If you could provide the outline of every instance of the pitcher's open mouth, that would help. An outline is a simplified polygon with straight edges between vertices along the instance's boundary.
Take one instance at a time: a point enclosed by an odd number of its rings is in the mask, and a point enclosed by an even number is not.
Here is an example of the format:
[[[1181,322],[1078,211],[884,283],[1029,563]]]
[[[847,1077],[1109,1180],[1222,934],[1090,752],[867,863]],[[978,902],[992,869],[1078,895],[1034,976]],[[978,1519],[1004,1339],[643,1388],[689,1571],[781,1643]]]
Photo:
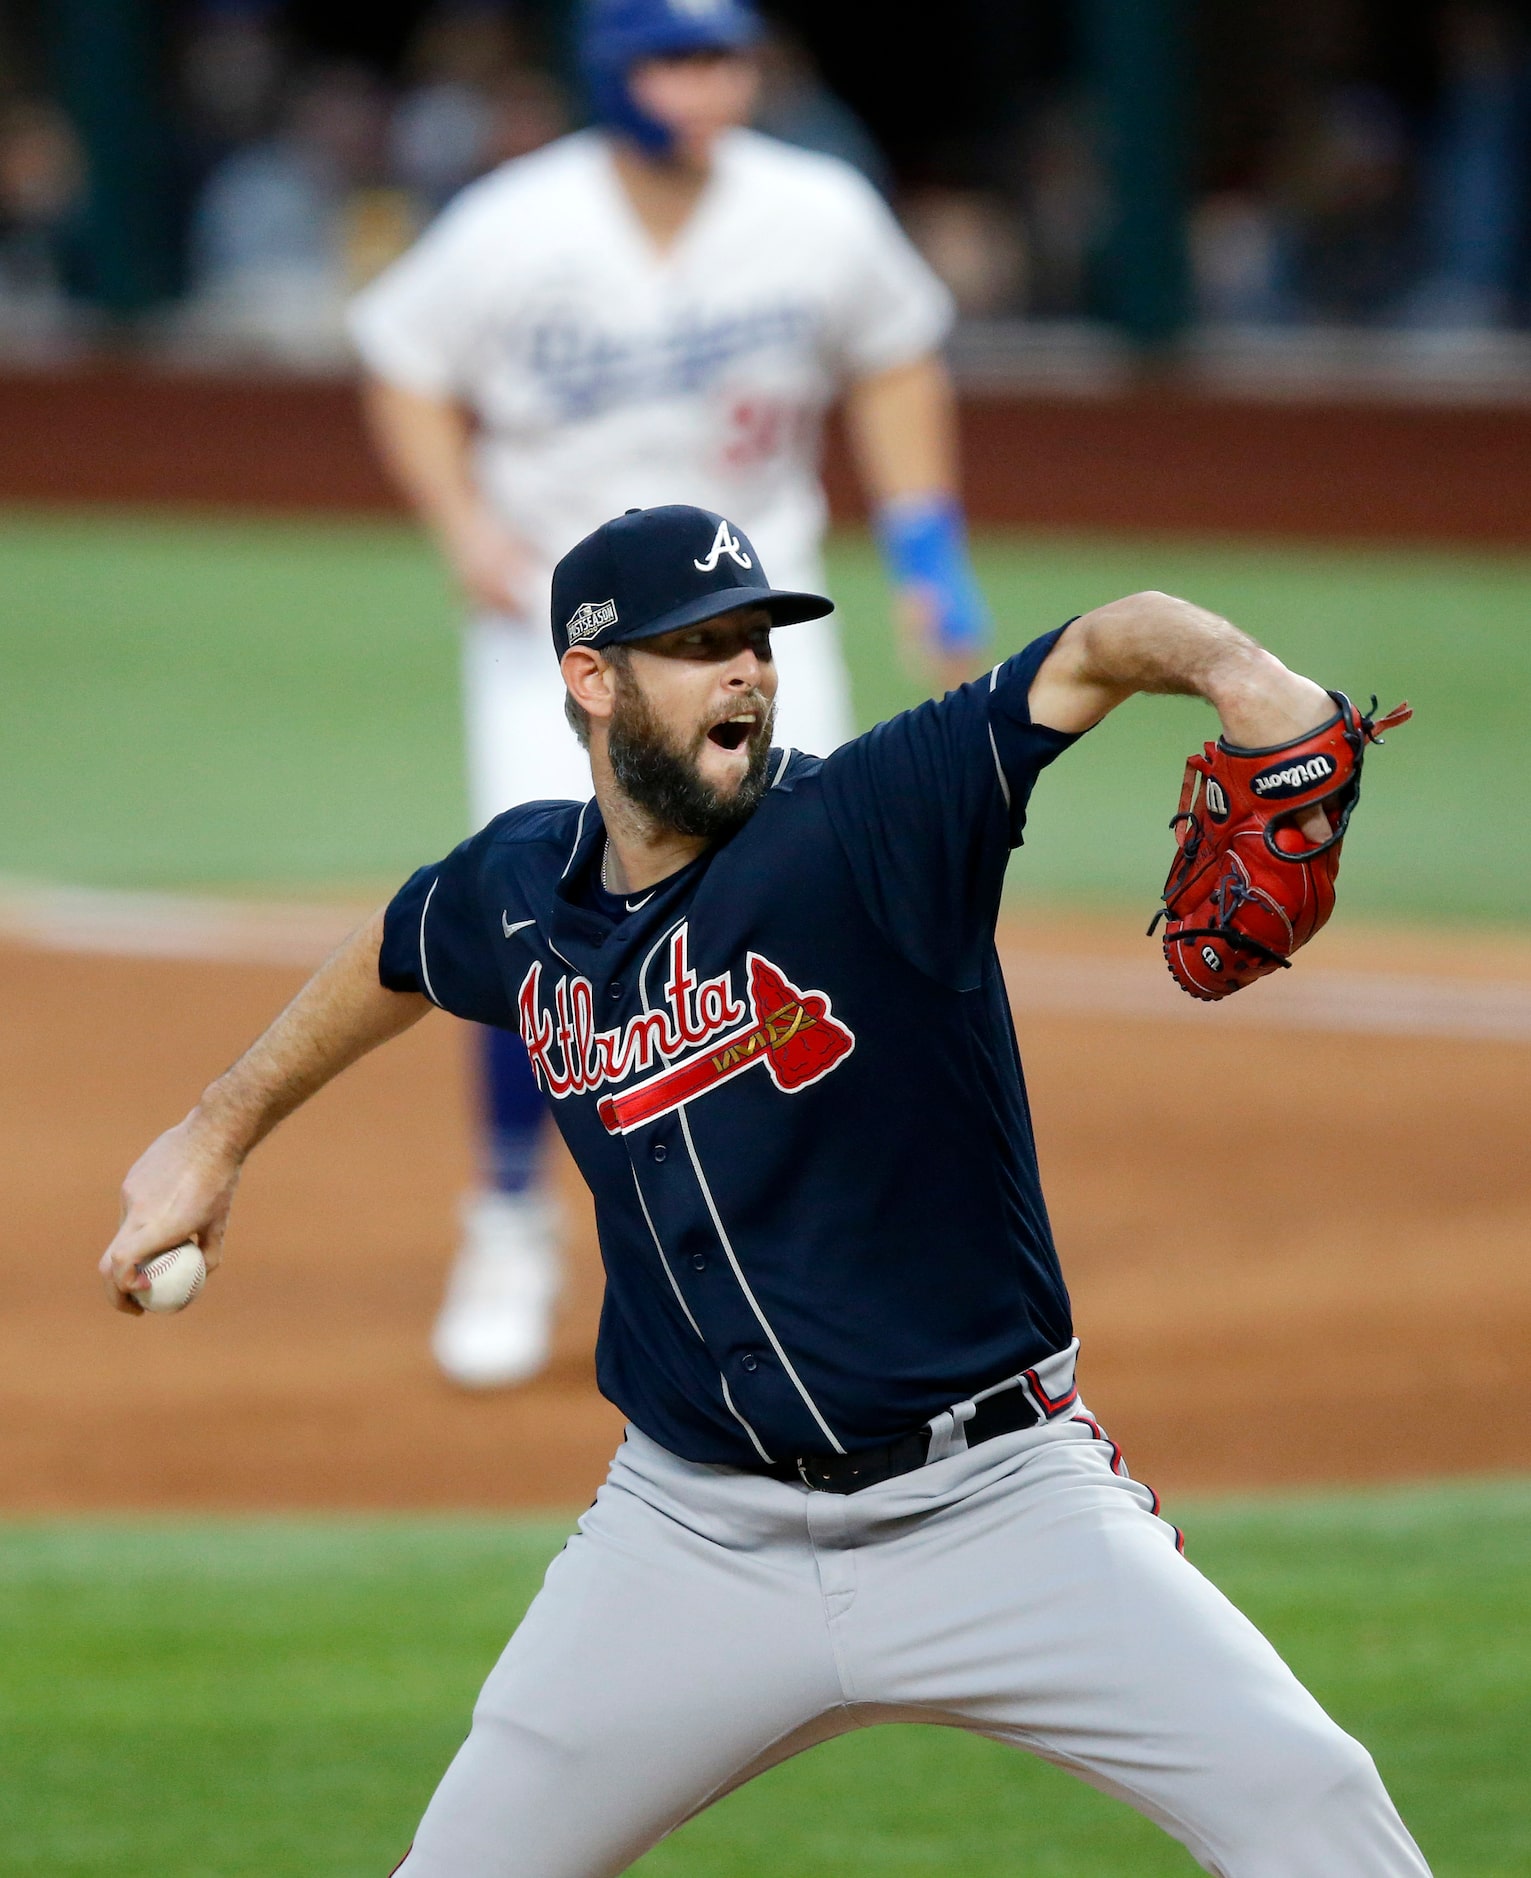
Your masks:
[[[708,738],[724,750],[733,751],[739,749],[754,731],[758,720],[754,712],[731,718],[713,727],[708,733]]]

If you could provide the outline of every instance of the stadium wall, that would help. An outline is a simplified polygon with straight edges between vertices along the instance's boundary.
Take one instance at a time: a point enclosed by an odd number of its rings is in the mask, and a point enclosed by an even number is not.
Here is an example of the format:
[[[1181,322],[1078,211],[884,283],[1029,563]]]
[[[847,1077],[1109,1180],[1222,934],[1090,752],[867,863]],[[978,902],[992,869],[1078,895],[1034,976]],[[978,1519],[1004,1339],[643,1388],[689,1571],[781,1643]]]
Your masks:
[[[1260,401],[1162,386],[1108,397],[983,392],[963,396],[961,418],[970,507],[980,523],[1089,530],[1114,528],[1362,540],[1447,541],[1516,545],[1531,541],[1531,409],[1304,399]],[[369,450],[353,386],[342,380],[176,373],[123,365],[0,373],[0,501],[200,504],[285,511],[387,512],[400,506]],[[829,483],[837,517],[854,518],[859,507],[842,439],[831,435]]]

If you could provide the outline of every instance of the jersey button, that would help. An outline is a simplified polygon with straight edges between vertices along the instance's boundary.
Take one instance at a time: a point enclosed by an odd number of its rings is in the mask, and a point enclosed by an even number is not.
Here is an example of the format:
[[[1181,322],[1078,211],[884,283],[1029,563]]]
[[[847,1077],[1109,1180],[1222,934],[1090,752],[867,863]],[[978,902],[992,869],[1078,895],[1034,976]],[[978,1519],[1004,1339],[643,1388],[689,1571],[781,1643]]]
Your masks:
[[[667,1146],[662,1142],[657,1142],[652,1145],[650,1152],[652,1160],[657,1163],[663,1163],[667,1157]]]
[[[623,987],[619,981],[613,981],[610,985],[608,991],[609,998],[613,1001],[619,1001],[622,995]]]
[[[706,1255],[699,1252],[692,1255],[691,1263],[696,1271],[700,1272],[706,1269],[708,1262]]]
[[[740,1360],[740,1368],[747,1373],[754,1373],[758,1368],[758,1358],[752,1353],[745,1353]]]

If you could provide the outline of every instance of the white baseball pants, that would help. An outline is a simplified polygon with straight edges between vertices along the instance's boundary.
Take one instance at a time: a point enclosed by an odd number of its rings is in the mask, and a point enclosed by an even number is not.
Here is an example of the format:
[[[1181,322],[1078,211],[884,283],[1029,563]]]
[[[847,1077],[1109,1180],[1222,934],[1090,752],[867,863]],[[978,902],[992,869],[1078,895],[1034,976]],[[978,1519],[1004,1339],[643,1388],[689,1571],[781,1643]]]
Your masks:
[[[1429,1878],[1365,1750],[1330,1720],[1257,1631],[1180,1555],[1147,1490],[1120,1472],[1115,1451],[1081,1410],[1073,1418],[998,1438],[847,1498],[678,1459],[631,1429],[603,1487],[484,1687],[469,1736],[429,1805],[401,1878],[601,1878],[623,1871],[662,1836],[750,1777],[822,1740],[873,1722],[909,1721],[960,1726],[1047,1758],[1131,1805],[1184,1843],[1206,1871],[1238,1878]]]

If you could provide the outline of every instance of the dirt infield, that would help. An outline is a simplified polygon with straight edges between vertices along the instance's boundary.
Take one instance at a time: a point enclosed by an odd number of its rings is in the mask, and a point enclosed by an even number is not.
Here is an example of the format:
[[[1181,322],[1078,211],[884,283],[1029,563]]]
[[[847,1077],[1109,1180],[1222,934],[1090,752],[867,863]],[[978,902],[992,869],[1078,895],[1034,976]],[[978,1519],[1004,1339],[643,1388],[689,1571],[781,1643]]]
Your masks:
[[[0,944],[0,1180],[3,1190],[0,1416],[6,1435],[1,1507],[12,1512],[117,1507],[477,1507],[580,1502],[599,1480],[619,1419],[595,1394],[589,1352],[600,1290],[586,1204],[568,1178],[578,1251],[552,1372],[522,1392],[479,1400],[452,1392],[432,1374],[423,1347],[468,1160],[459,1030],[438,1018],[354,1072],[261,1150],[241,1196],[229,1267],[185,1318],[129,1322],[100,1303],[91,1261],[111,1229],[116,1181],[134,1154],[253,1033],[301,975],[290,968],[79,956]],[[1141,941],[1110,928],[1036,925],[1008,931],[1006,951],[1057,1229],[1084,1339],[1084,1388],[1139,1472],[1165,1488],[1238,1487],[1531,1467],[1531,1170],[1524,1148],[1531,1046],[1451,1034],[1373,1034],[1094,1009],[1040,995],[1059,961],[1141,970]],[[1531,987],[1531,946],[1509,940],[1457,946],[1349,931],[1315,948],[1313,978],[1364,971],[1402,988],[1448,969],[1512,997]]]

